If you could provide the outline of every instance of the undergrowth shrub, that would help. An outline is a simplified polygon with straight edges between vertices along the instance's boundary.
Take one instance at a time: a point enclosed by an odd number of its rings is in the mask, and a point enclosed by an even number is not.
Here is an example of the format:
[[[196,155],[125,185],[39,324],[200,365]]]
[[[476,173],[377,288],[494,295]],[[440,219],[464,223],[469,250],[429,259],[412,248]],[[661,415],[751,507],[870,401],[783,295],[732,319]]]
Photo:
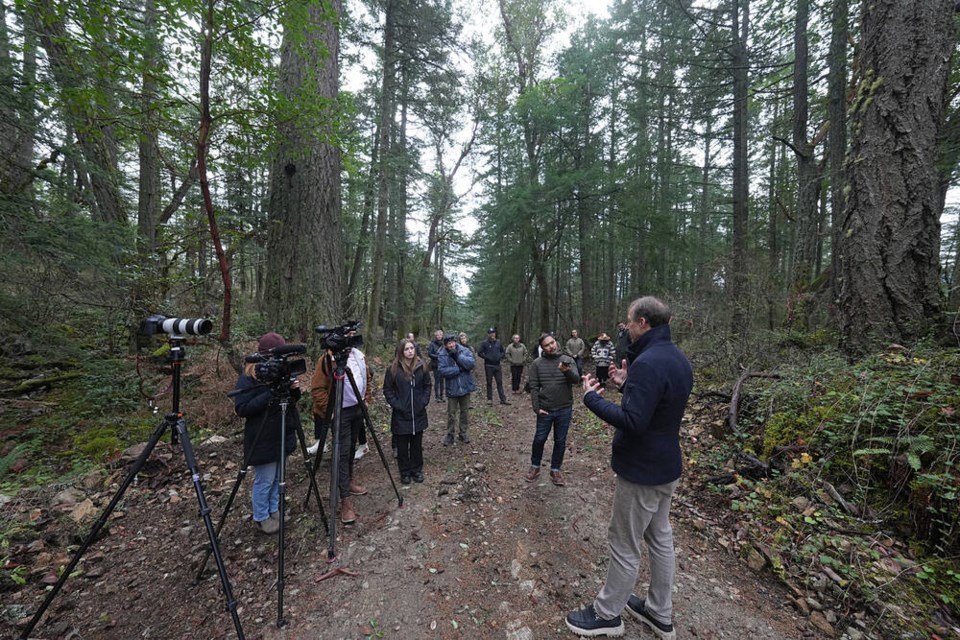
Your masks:
[[[816,461],[810,472],[838,486],[844,486],[859,509],[910,535],[930,552],[944,557],[960,551],[960,484],[958,440],[960,433],[960,351],[921,347],[913,351],[888,351],[852,364],[837,354],[827,353],[806,367],[791,369],[778,379],[763,379],[753,386],[752,414],[740,422],[752,421],[750,445],[766,459],[785,450],[795,462],[803,453]]]

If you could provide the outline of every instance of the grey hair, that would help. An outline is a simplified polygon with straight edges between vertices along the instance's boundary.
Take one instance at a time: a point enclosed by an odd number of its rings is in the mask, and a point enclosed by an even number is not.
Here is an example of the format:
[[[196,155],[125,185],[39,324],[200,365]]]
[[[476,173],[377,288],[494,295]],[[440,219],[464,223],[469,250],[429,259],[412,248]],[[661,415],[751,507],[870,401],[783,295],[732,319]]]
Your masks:
[[[655,297],[650,296],[646,296],[637,299],[632,302],[629,308],[629,313],[631,320],[637,321],[641,318],[645,318],[650,326],[654,327],[669,323],[672,315],[670,308],[664,303]]]

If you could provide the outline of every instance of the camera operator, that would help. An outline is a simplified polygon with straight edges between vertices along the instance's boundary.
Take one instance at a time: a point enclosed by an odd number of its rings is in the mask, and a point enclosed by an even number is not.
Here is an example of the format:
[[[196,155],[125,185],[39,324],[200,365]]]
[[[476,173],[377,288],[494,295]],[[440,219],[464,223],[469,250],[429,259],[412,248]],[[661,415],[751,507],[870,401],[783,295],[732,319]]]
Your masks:
[[[279,399],[271,387],[256,378],[257,363],[247,363],[236,384],[234,398],[236,415],[246,419],[244,434],[244,460],[254,467],[255,475],[252,490],[253,520],[264,534],[275,534],[279,529],[279,474],[281,421],[282,417]],[[296,448],[296,434],[300,419],[296,404],[302,392],[294,381],[291,385],[290,402],[287,413],[288,422],[283,445],[284,455],[289,456]],[[265,355],[274,349],[287,343],[278,333],[270,332],[259,338],[258,353]]]
[[[357,444],[364,427],[363,413],[359,402],[365,402],[368,406],[372,401],[372,372],[368,369],[364,355],[358,348],[350,346],[346,364],[361,395],[358,399],[352,386],[347,380],[344,385],[341,416],[338,488],[341,502],[340,509],[341,521],[345,524],[356,522],[357,515],[352,502],[352,496],[365,495],[369,491],[352,478]],[[333,409],[330,403],[333,386],[333,373],[336,367],[333,351],[327,350],[317,361],[311,384],[315,433],[319,448],[323,447],[333,414]],[[355,336],[357,332],[350,332],[347,337]]]

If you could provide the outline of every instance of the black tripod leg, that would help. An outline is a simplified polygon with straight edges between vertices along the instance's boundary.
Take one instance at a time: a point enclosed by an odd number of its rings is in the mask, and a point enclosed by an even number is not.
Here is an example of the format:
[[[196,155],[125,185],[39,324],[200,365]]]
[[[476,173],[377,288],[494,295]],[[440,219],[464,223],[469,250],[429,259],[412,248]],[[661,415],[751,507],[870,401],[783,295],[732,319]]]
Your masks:
[[[316,462],[312,465],[308,458],[306,442],[302,425],[298,425],[296,431],[302,453],[303,451],[305,466],[310,484],[304,504],[305,508],[309,502],[311,495],[315,495],[318,511],[327,533],[329,531],[326,515],[319,494],[319,490],[315,478],[315,470],[319,465],[320,458],[322,451],[322,442],[318,448]]]
[[[195,490],[200,508],[200,512],[206,528],[211,547],[218,569],[225,598],[239,638],[243,640],[243,630],[238,616],[236,603],[222,557],[210,514],[210,510],[207,504],[202,487],[201,478],[196,460],[186,427],[186,422],[182,417],[175,421],[175,426]]]
[[[334,406],[332,427],[333,431],[333,438],[332,454],[330,466],[331,477],[330,484],[330,497],[331,513],[329,517],[327,563],[333,563],[336,559],[336,522],[338,507],[339,485],[340,447],[342,446],[340,434],[342,422],[342,414],[344,367],[339,364],[334,373],[334,391],[333,398]]]
[[[215,532],[218,539],[239,489],[248,472],[248,466],[244,463],[238,473],[237,478],[232,489],[225,507],[217,526]],[[199,583],[201,579],[207,563],[212,552],[212,548],[207,548],[195,578],[194,584]]]
[[[403,506],[403,498],[398,489],[391,472],[390,467],[374,428],[365,403],[361,401],[357,404],[360,408],[364,423],[375,444],[377,450],[382,463],[398,499],[398,506]],[[357,398],[362,398],[351,371],[346,369],[347,376]]]
[[[128,474],[104,511],[94,524],[89,533],[61,575],[57,582],[49,593],[20,636],[20,640],[27,640],[34,628],[75,568],[83,554],[94,540],[101,529],[106,523],[109,516],[119,503],[128,488],[145,463],[163,434],[171,424],[165,419],[152,434],[146,446],[133,464]]]

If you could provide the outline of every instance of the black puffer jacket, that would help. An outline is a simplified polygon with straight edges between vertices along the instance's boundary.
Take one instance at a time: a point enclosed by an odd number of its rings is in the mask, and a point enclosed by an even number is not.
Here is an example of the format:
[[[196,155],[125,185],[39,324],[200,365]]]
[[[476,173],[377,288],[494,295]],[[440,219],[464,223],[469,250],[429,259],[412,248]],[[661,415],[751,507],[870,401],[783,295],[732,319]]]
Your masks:
[[[241,375],[235,387],[234,401],[236,414],[246,419],[244,434],[244,460],[249,465],[258,465],[279,461],[279,456],[281,425],[281,408],[278,400],[267,386],[246,375]],[[301,422],[296,404],[301,394],[300,389],[293,389],[286,413],[286,425],[285,452],[287,456],[296,449],[296,431]]]
[[[400,435],[413,434],[426,430],[428,423],[426,407],[429,403],[432,391],[431,376],[421,360],[415,366],[410,379],[402,367],[388,367],[383,381],[383,391],[385,398],[392,409],[391,422],[391,432]]]

